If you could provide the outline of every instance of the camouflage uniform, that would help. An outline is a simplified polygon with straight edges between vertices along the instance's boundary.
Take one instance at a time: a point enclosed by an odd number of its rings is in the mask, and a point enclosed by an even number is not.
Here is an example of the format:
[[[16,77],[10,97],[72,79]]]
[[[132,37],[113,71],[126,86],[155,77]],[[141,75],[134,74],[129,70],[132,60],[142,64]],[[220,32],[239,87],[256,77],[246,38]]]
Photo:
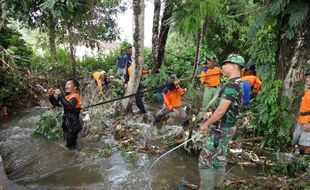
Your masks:
[[[219,97],[216,100],[213,106],[212,111],[214,112],[220,103],[221,99],[226,99],[232,101],[226,113],[221,119],[220,123],[216,123],[209,127],[208,136],[205,140],[199,159],[199,168],[213,168],[225,167],[227,163],[226,156],[228,142],[231,140],[235,133],[236,129],[235,124],[237,120],[237,117],[240,112],[242,101],[243,93],[242,88],[242,81],[240,77],[234,78],[229,80],[228,82],[219,93]]]
[[[235,124],[237,120],[237,117],[240,112],[243,96],[243,89],[241,77],[237,77],[229,80],[227,84],[221,89],[213,107],[212,112],[216,110],[219,105],[221,100],[224,99],[231,101],[231,103],[228,109],[219,122],[215,123],[209,127],[208,136],[205,140],[202,150],[199,157],[199,169],[201,180],[201,184],[200,189],[205,190],[212,190],[219,187],[223,183],[227,162],[226,156],[228,143],[234,135],[236,130]]]

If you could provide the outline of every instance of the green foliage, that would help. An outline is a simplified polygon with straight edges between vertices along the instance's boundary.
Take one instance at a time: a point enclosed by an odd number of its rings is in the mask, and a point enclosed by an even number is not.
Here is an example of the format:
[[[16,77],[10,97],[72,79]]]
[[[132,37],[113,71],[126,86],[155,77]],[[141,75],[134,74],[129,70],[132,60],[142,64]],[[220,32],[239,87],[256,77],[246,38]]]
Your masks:
[[[66,1],[60,0],[46,0],[41,3],[40,11],[50,13],[57,22],[61,27],[66,28],[67,26],[67,22],[71,22],[72,26],[78,29],[79,35],[77,40],[86,42],[86,44],[93,48],[95,47],[96,43],[96,39],[111,40],[115,40],[119,33],[117,27],[114,15],[125,10],[125,7],[121,3],[121,1],[98,1],[94,2],[87,0],[70,0]],[[36,19],[42,20],[41,15],[37,15]]]
[[[49,67],[46,69],[50,69],[47,71],[51,74],[50,75],[55,77],[56,76],[60,78],[64,78],[65,75],[66,77],[70,71],[70,64],[67,63],[70,63],[69,52],[63,49],[57,49],[56,60],[58,62],[54,63],[50,63]],[[62,76],[64,76],[63,77],[59,77]]]
[[[157,99],[158,101],[158,97],[156,96],[156,92],[161,93],[164,86],[169,75],[168,74],[168,68],[164,66],[163,66],[159,69],[159,73],[155,75],[151,75],[151,74],[146,78],[144,82],[146,85],[148,89],[158,88],[158,90],[151,93],[148,93],[148,97],[147,95],[148,100],[152,102],[156,102]]]
[[[305,156],[301,156],[294,159],[294,160],[287,164],[284,163],[281,159],[279,160],[273,165],[266,168],[267,173],[271,174],[272,175],[283,175],[291,177],[295,177],[301,173],[301,172],[305,172],[310,169],[309,161],[310,161],[309,157]]]
[[[284,16],[289,16],[289,20],[287,25],[286,25],[284,29],[285,31],[283,35],[281,36],[284,38],[292,39],[295,35],[298,30],[303,24],[306,18],[309,11],[309,3],[295,2],[291,2],[288,6],[286,10],[284,12]]]
[[[186,92],[185,97],[183,98],[185,102],[190,103],[191,108],[191,112],[197,114],[195,113],[199,113],[200,110],[202,105],[203,97],[203,90],[201,89],[191,89],[187,91]]]
[[[264,65],[268,64],[271,65],[275,63],[275,59],[276,45],[277,45],[276,40],[276,36],[275,29],[276,25],[274,22],[273,24],[267,25],[262,26],[262,29],[255,32],[254,36],[248,36],[250,41],[246,42],[251,46],[245,51],[248,55],[250,55],[251,59],[260,64],[264,64]]]
[[[288,97],[281,97],[279,100],[279,92],[282,88],[283,82],[279,80],[266,80],[260,94],[256,98],[255,108],[254,109],[256,121],[257,126],[256,127],[257,134],[266,137],[266,146],[271,147],[277,149],[283,149],[289,144],[290,140],[290,135],[289,130],[292,126],[294,121],[291,114],[290,109],[288,105]]]
[[[278,29],[276,29],[278,35],[280,35],[282,39],[292,39],[295,35],[299,29],[304,23],[309,11],[309,1],[304,1],[292,2],[289,0],[273,0],[268,3],[265,9],[262,10],[260,14],[252,25],[251,35],[255,34],[261,30],[263,25],[269,25],[274,23],[278,23],[277,24]]]
[[[114,75],[116,70],[117,55],[118,56],[120,52],[121,47],[122,48],[123,48],[127,51],[130,46],[131,48],[131,44],[126,41],[123,41],[120,47],[120,48],[112,50],[111,51],[107,53],[103,53],[102,51],[99,51],[97,55],[95,57],[93,56],[86,56],[80,61],[77,62],[85,69],[89,72],[98,71],[99,71],[103,70],[107,72],[111,75]]]
[[[99,71],[104,70],[110,73],[111,74],[115,73],[116,65],[116,60],[119,53],[119,50],[114,50],[107,54],[98,53],[97,57],[85,56],[82,61],[78,61],[79,64],[88,71],[90,72],[95,71]]]
[[[112,155],[112,150],[113,146],[112,143],[105,143],[103,147],[99,150],[96,156],[96,158],[109,157]]]
[[[45,113],[41,115],[39,120],[36,124],[36,128],[33,133],[33,136],[36,137],[44,137],[48,139],[49,140],[57,140],[61,139],[62,135],[61,124],[61,117],[58,117],[61,115],[57,115],[52,113],[45,112],[47,113]]]
[[[221,2],[220,0],[206,1],[208,0],[203,0],[201,1],[181,1],[176,3],[178,8],[176,8],[176,10],[173,15],[174,23],[175,26],[177,30],[181,33],[185,35],[191,35],[195,33],[201,28],[202,28],[203,22],[205,20],[212,16],[212,17],[218,14],[219,11],[222,7]]]
[[[26,88],[26,84],[24,80],[19,76],[13,75],[8,75],[7,72],[4,71],[0,69],[0,79],[1,77],[0,86],[0,100],[5,100],[11,98],[15,96],[21,91],[22,91]]]
[[[24,70],[29,69],[30,67],[29,59],[33,56],[33,52],[27,47],[25,41],[21,38],[21,34],[14,30],[5,26],[0,32],[0,45],[7,50],[3,51],[0,51],[1,60],[0,62],[2,65],[2,61],[5,61],[5,64],[10,66],[0,68],[0,102],[4,101],[7,105],[12,101],[16,100],[15,98],[21,96],[25,97],[29,95],[30,92],[28,91],[27,80],[23,75]]]
[[[18,66],[22,66],[29,67],[29,62],[25,61],[24,59],[30,58],[33,54],[32,50],[27,46],[25,40],[22,39],[22,35],[18,32],[11,28],[5,27],[0,31],[0,45],[5,48],[9,52],[12,57],[17,58],[17,60],[14,60],[14,63]]]
[[[170,74],[174,73],[175,74],[182,80],[192,75],[192,70],[188,68],[193,68],[194,64],[195,47],[191,39],[186,38],[176,33],[172,33],[169,38],[167,44],[166,51],[163,63],[163,65],[167,67],[167,71],[169,75]],[[188,44],[186,46],[182,45],[184,44]]]
[[[257,96],[254,110],[256,120],[254,123],[258,135],[264,135],[267,139],[266,146],[278,149],[283,149],[290,143],[290,129],[293,125],[294,120],[292,111],[296,111],[296,107],[289,104],[288,97],[281,97],[283,82],[278,80],[272,80],[276,77],[272,76],[278,68],[274,68],[277,57],[276,52],[280,40],[292,39],[304,23],[309,11],[309,1],[303,1],[277,0],[272,0],[262,5],[257,3],[258,11],[251,15],[252,22],[249,26],[247,37],[247,45],[249,48],[245,51],[251,58],[259,68],[260,73],[263,78],[263,82],[264,84],[261,93]]]

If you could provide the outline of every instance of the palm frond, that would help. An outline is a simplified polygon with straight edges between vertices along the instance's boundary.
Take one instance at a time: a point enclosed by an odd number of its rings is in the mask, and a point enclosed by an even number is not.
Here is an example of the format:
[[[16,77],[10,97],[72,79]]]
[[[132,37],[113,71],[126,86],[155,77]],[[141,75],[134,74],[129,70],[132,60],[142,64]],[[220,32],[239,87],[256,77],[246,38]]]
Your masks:
[[[286,24],[284,32],[282,36],[284,38],[292,39],[295,35],[298,30],[304,23],[306,18],[309,11],[309,4],[307,3],[293,2],[288,5],[284,12],[284,15],[288,15],[289,17],[287,25]]]
[[[276,16],[280,14],[280,13],[284,11],[285,7],[290,3],[290,0],[273,0],[275,1],[271,1],[268,7],[268,11],[271,16]]]

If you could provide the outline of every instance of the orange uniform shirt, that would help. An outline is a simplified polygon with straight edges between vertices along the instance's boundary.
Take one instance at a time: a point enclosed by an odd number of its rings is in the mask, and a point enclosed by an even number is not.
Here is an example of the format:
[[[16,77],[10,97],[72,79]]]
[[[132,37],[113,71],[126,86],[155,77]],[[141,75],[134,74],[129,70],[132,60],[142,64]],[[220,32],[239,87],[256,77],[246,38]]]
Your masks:
[[[142,75],[147,75],[148,74],[148,70],[144,68],[142,68]],[[130,77],[132,70],[131,64],[128,68],[128,73]]]
[[[304,96],[302,98],[301,104],[299,110],[299,112],[310,112],[310,89],[306,89],[305,91],[304,89]],[[302,116],[300,115],[298,119],[298,123],[305,124],[310,122],[310,114],[308,115]]]
[[[76,98],[77,102],[75,106],[75,108],[81,108],[81,100],[80,95],[76,92],[71,94],[70,94],[65,97],[66,100],[69,101],[71,100],[69,99]]]
[[[181,100],[181,96],[183,96],[184,92],[184,90],[180,87],[178,88],[177,88],[171,91],[166,92],[168,93],[163,93],[163,96],[166,108],[170,110],[171,110],[175,107],[177,107],[181,106],[182,101]]]
[[[242,77],[243,80],[247,80],[250,84],[252,88],[252,93],[257,94],[258,94],[262,85],[262,83],[258,77],[253,75],[249,76]]]
[[[95,80],[96,80],[99,92],[100,94],[102,91],[102,82],[100,78],[100,72],[94,72],[93,75],[92,75]]]
[[[92,76],[93,76],[93,77],[96,81],[98,86],[102,84],[102,81],[100,79],[100,72],[94,72]]]
[[[200,75],[200,80],[201,84],[205,87],[211,87],[218,86],[220,84],[221,70],[219,67],[216,66],[211,69],[208,69],[206,72],[203,70]]]

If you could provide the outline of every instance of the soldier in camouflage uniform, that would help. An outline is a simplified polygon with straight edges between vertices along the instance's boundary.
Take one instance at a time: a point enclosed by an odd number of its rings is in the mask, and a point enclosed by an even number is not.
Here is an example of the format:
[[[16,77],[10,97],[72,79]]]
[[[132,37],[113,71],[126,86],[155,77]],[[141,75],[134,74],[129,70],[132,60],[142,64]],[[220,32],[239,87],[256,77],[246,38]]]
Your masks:
[[[201,181],[201,185],[200,189],[205,190],[212,190],[220,187],[224,180],[227,161],[226,156],[228,143],[235,134],[236,128],[235,124],[237,120],[237,116],[239,115],[242,103],[243,93],[242,79],[240,77],[240,71],[244,64],[244,58],[239,55],[231,54],[227,58],[223,63],[222,69],[223,75],[228,77],[229,81],[225,85],[219,92],[219,95],[212,108],[212,112],[205,113],[205,118],[209,119],[200,126],[199,130],[204,133],[208,131],[208,136],[205,140],[203,146],[199,159],[199,168]]]

